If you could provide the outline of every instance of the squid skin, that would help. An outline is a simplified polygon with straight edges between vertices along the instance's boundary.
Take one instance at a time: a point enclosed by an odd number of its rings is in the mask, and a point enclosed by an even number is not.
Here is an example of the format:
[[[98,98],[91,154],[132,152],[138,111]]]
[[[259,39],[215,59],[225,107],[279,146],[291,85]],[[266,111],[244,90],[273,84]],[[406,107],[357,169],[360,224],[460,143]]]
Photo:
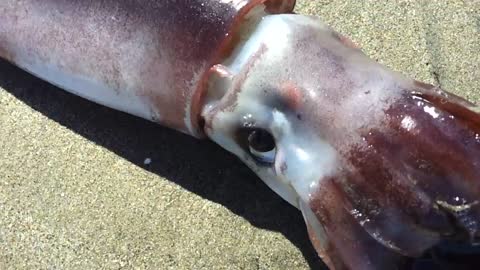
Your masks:
[[[33,74],[73,93],[99,103],[161,124],[197,137],[202,137],[203,131],[198,127],[199,103],[201,81],[206,71],[229,51],[233,34],[240,25],[242,17],[255,6],[264,3],[269,11],[274,13],[291,11],[294,5],[293,1],[263,0],[246,1],[172,0],[127,0],[123,1],[107,0],[86,0],[82,1],[64,0],[2,0],[0,4],[0,56]]]
[[[347,38],[336,32],[316,18],[292,13],[295,1],[164,0],[117,1],[109,0],[5,0],[0,3],[0,56],[33,74],[68,91],[109,107],[130,113],[200,138],[207,137],[239,157],[271,188],[283,198],[302,211],[312,243],[319,255],[331,269],[411,269],[410,258],[418,257],[445,240],[474,245],[478,241],[480,224],[480,111],[476,105],[436,87],[407,78],[371,60]]]

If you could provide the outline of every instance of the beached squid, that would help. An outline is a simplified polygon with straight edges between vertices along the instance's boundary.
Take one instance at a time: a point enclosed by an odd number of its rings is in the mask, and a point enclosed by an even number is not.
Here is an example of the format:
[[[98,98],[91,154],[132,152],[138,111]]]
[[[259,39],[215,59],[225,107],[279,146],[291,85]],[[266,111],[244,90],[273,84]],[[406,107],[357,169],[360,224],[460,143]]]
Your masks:
[[[336,32],[317,18],[293,13],[294,0],[1,0],[0,5],[0,57],[37,76],[72,93],[103,105],[153,121],[199,138],[209,138],[237,156],[259,176],[271,189],[302,212],[312,244],[330,269],[408,269],[409,258],[416,258],[446,240],[475,245],[480,236],[480,108],[464,99],[435,87],[405,77],[370,59],[346,37]]]

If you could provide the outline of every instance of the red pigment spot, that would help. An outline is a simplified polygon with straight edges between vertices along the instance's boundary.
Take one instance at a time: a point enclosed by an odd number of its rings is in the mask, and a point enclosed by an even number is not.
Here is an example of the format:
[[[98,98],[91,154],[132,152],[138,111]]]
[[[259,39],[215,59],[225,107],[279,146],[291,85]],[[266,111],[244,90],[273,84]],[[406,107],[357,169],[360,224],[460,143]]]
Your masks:
[[[288,106],[292,109],[296,109],[300,107],[302,98],[302,94],[299,88],[292,82],[286,82],[282,84],[280,88],[282,97],[287,101]]]

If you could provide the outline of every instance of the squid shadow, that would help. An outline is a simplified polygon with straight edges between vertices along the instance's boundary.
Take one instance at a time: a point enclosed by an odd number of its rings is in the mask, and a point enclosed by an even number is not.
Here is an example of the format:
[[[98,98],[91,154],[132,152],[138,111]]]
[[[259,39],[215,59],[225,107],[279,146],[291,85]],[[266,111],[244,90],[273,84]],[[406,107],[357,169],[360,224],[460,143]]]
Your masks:
[[[136,117],[98,105],[63,91],[47,83],[0,59],[0,86],[35,110],[93,142],[106,148],[136,165],[176,183],[185,189],[211,201],[221,204],[234,213],[244,218],[256,227],[281,233],[300,250],[312,269],[327,269],[318,257],[309,240],[303,219],[299,211],[284,201],[272,191],[252,172],[235,157],[208,140],[199,140]],[[144,166],[144,161],[146,157],[159,161]]]

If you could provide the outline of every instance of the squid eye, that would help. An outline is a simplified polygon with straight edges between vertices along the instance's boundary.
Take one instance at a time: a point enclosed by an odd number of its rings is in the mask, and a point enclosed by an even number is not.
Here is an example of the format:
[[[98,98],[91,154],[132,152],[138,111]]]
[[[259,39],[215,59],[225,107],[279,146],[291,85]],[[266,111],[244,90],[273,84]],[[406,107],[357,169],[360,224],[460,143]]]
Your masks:
[[[270,164],[274,163],[276,152],[276,148],[275,141],[272,135],[268,132],[264,130],[260,129],[255,129],[249,133],[248,138],[249,150],[251,154],[258,162]]]

